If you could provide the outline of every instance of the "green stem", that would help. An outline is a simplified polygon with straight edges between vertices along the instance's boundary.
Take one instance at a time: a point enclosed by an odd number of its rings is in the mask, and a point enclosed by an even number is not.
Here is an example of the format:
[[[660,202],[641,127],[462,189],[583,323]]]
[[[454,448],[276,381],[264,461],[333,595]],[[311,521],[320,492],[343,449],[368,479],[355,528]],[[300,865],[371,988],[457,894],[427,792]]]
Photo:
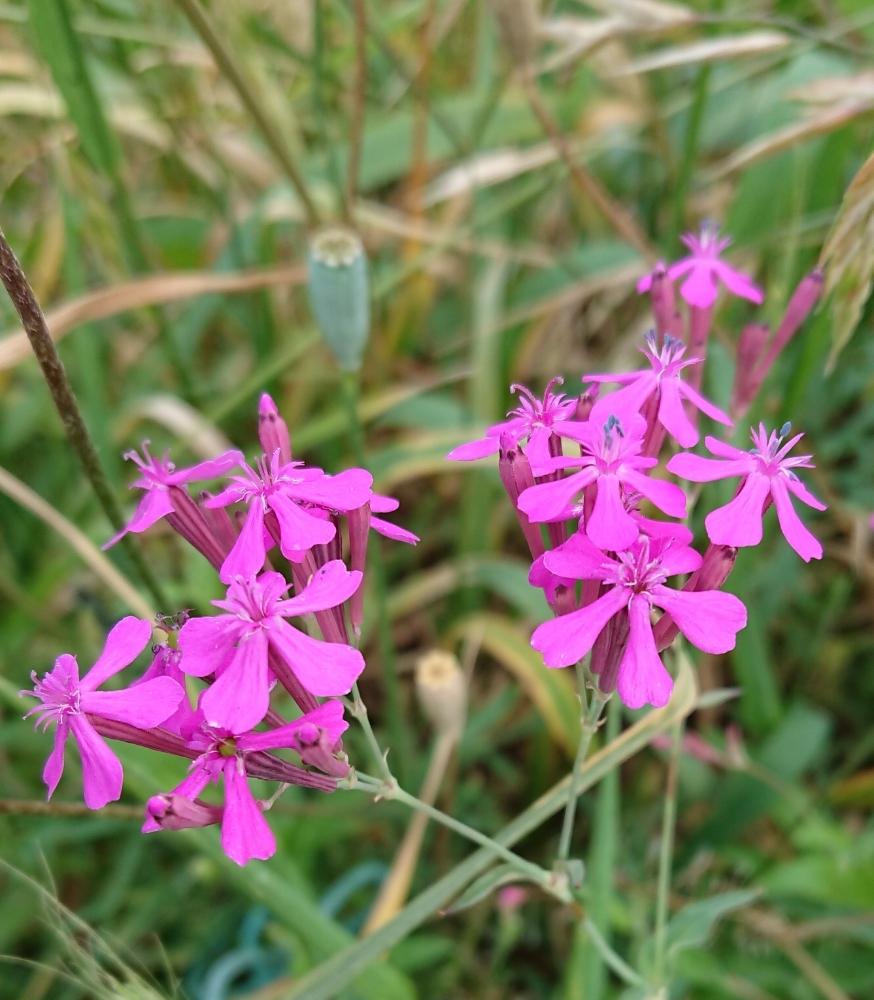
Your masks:
[[[508,864],[562,902],[571,902],[571,896],[566,886],[552,873],[514,853],[493,839],[403,790],[393,778],[391,783],[378,783],[376,789],[382,798],[398,801],[491,852],[502,861]],[[356,776],[350,789],[374,793],[374,779],[370,776],[362,774]]]
[[[570,790],[564,814],[557,857],[559,863],[565,863],[569,857],[581,777],[581,770],[603,709],[609,698],[596,688],[592,696],[591,703],[586,708],[585,680],[582,665],[578,663],[576,667],[578,688],[581,710],[581,729],[579,742],[570,781]]]
[[[583,922],[583,926],[590,940],[603,959],[605,964],[620,978],[630,986],[644,987],[647,985],[643,977],[632,968],[611,946],[591,919],[586,917]]]
[[[654,970],[655,982],[660,985],[665,982],[665,972],[667,929],[669,910],[669,896],[677,805],[677,786],[679,759],[684,729],[681,719],[673,728],[663,812],[658,868],[655,925]]]
[[[672,240],[675,241],[684,228],[686,202],[695,162],[704,110],[707,102],[710,73],[710,64],[705,64],[699,69],[696,79],[692,103],[688,117],[682,157],[675,187]]]
[[[350,714],[357,719],[362,728],[374,761],[381,773],[385,782],[390,784],[396,783],[384,753],[381,749],[370,722],[367,708],[360,694],[357,683],[353,686],[352,693],[353,699],[350,708]]]
[[[73,389],[49,331],[43,312],[17,258],[0,228],[0,278],[18,314],[38,362],[69,441],[111,525],[118,530],[124,525],[122,515],[83,417]],[[122,542],[138,574],[160,607],[168,607],[163,591],[137,548],[126,535]]]

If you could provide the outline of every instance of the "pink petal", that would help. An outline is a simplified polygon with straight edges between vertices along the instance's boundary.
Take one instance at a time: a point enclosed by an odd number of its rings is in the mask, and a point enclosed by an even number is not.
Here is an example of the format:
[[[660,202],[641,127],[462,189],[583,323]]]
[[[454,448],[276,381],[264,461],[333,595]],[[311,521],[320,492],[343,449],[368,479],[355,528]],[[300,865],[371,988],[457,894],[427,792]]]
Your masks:
[[[242,529],[233,546],[223,562],[220,572],[220,580],[227,585],[238,575],[247,579],[256,575],[262,569],[266,554],[264,538],[264,510],[261,498],[256,496],[251,500]]]
[[[827,505],[823,503],[805,487],[801,481],[795,478],[790,477],[786,479],[786,485],[790,493],[800,500],[809,507],[819,511],[823,511],[827,509]]]
[[[661,585],[652,589],[652,601],[669,613],[684,636],[695,646],[705,652],[718,654],[727,652],[735,647],[736,634],[747,625],[747,613],[744,604],[733,594],[714,590],[706,591],[676,591]]]
[[[679,477],[695,482],[704,483],[744,475],[750,471],[751,464],[748,457],[732,461],[720,459],[711,459],[685,452],[673,456],[668,462],[666,466],[667,471]]]
[[[176,712],[185,694],[184,689],[174,680],[169,677],[158,677],[133,686],[125,690],[82,692],[80,703],[82,711],[106,719],[129,724],[138,728],[147,730],[160,725]]]
[[[253,859],[267,860],[276,852],[276,841],[259,806],[253,796],[246,777],[237,759],[229,759],[223,769],[225,781],[225,804],[221,826],[221,845],[226,855],[241,867]]]
[[[370,527],[380,535],[394,541],[402,542],[406,544],[415,545],[420,541],[419,537],[406,529],[377,517],[371,517],[370,523]]]
[[[712,454],[720,458],[731,460],[744,460],[752,466],[752,462],[749,453],[730,444],[722,441],[712,436],[706,435],[704,441],[705,445]]]
[[[346,511],[355,509],[369,502],[371,495],[372,475],[364,469],[352,468],[335,475],[325,475],[311,482],[298,484],[287,487],[288,493],[291,497],[336,510]]]
[[[632,516],[636,520],[641,531],[653,539],[671,539],[679,546],[688,546],[692,543],[694,536],[690,529],[684,525],[672,522],[668,522],[647,518],[633,511]]]
[[[783,478],[778,476],[771,480],[771,493],[773,497],[781,530],[788,543],[804,561],[808,562],[812,559],[822,559],[823,551],[821,544],[803,523],[792,505],[786,482]]]
[[[617,691],[622,702],[631,709],[638,709],[648,704],[661,708],[669,702],[673,686],[673,680],[665,668],[658,654],[653,636],[648,602],[643,597],[634,597],[629,606],[629,634],[627,646],[620,663],[617,681]]]
[[[720,260],[714,260],[711,265],[719,278],[732,294],[749,300],[760,305],[764,300],[763,291],[746,275]]]
[[[691,573],[699,569],[703,561],[702,556],[692,548],[684,545],[669,545],[660,553],[660,560],[662,567],[669,576]]]
[[[559,576],[573,580],[594,579],[604,579],[605,567],[614,564],[612,560],[586,537],[582,531],[577,531],[566,541],[544,555],[543,562],[547,570]]]
[[[47,759],[43,770],[42,779],[47,787],[47,799],[51,798],[55,791],[63,773],[64,767],[64,754],[66,742],[69,735],[69,729],[66,723],[60,721],[55,731],[54,737],[53,748]]]
[[[271,625],[269,636],[271,644],[292,670],[299,681],[310,693],[318,697],[336,696],[348,693],[366,665],[361,653],[348,645],[317,640],[299,631],[280,619],[275,619]]]
[[[612,587],[603,595],[586,607],[546,622],[537,627],[531,637],[531,645],[543,655],[546,665],[550,667],[566,667],[577,662],[590,651],[598,636],[611,618],[626,604],[628,595],[624,588]]]
[[[486,436],[485,438],[460,445],[450,451],[446,456],[447,460],[454,461],[474,461],[495,454],[499,451],[499,438]]]
[[[133,662],[149,643],[152,636],[152,626],[150,622],[131,616],[127,616],[116,624],[109,633],[106,639],[103,650],[95,663],[82,679],[80,685],[82,690],[93,690],[109,678]]]
[[[710,541],[718,545],[728,545],[736,547],[745,547],[760,544],[762,537],[762,525],[763,505],[770,491],[771,481],[768,477],[758,474],[751,474],[745,481],[740,491],[733,500],[709,513],[705,519],[705,525]]]
[[[686,414],[683,405],[677,379],[664,379],[661,386],[661,394],[658,413],[658,420],[683,448],[689,448],[695,446],[700,438],[697,430]]]
[[[569,506],[574,497],[598,477],[594,469],[587,468],[564,479],[535,485],[526,489],[520,494],[517,504],[519,510],[526,514],[532,523],[547,521],[563,513]]]
[[[652,283],[653,274],[649,273],[639,279],[636,285],[636,291],[641,294],[650,290]]]
[[[620,551],[629,547],[638,539],[639,531],[636,522],[630,516],[622,502],[620,480],[615,474],[603,474],[598,478],[596,497],[592,512],[586,523],[586,532],[590,539],[597,547],[606,550]]]
[[[244,463],[244,457],[239,450],[231,449],[213,459],[207,460],[189,467],[178,470],[168,477],[168,482],[177,485],[194,481],[216,478],[222,476],[231,469]]]
[[[689,275],[680,287],[680,294],[690,305],[700,309],[710,309],[714,304],[717,297],[717,286],[714,275],[709,264],[700,264],[696,262],[690,270]]]
[[[395,498],[389,496],[373,493],[370,500],[370,508],[373,513],[389,513],[397,510],[400,505],[399,501]]]
[[[592,409],[589,419],[594,426],[601,427],[612,416],[616,416],[624,423],[633,415],[638,413],[655,391],[658,385],[657,378],[651,370],[636,372],[634,380],[624,387],[605,396],[600,397]]]
[[[123,783],[123,772],[121,763],[106,743],[97,733],[89,721],[82,715],[71,715],[70,724],[81,757],[85,805],[91,809],[99,809],[120,797]]]
[[[539,427],[532,432],[523,450],[525,455],[528,459],[534,475],[539,475],[541,467],[550,461],[553,457],[550,451],[549,444],[553,432],[547,427]]]
[[[314,516],[307,512],[292,500],[282,494],[274,494],[270,499],[271,508],[277,516],[280,529],[280,548],[283,555],[292,561],[301,562],[305,553],[316,545],[329,543],[337,533],[334,525],[330,520]]]
[[[201,677],[220,672],[232,657],[235,645],[244,626],[239,620],[228,615],[190,618],[183,626],[179,633],[178,646],[182,654],[181,670],[188,675]]]
[[[729,427],[733,427],[733,421],[724,411],[708,400],[689,384],[678,379],[677,381],[680,394],[687,399],[699,410],[713,420]],[[691,447],[691,445],[684,445],[684,447]]]
[[[289,617],[334,608],[343,603],[358,590],[362,579],[362,573],[358,571],[349,571],[342,560],[332,560],[316,570],[303,590],[293,598],[279,602],[276,606],[276,613]]]
[[[114,545],[129,532],[140,533],[145,531],[163,517],[174,510],[168,491],[162,487],[155,487],[148,490],[141,499],[133,516],[122,529],[100,547],[105,550]]]
[[[650,476],[646,476],[634,470],[624,469],[621,474],[623,482],[639,493],[668,515],[673,517],[682,518],[686,517],[686,498],[682,489],[675,484]]]
[[[331,743],[335,743],[348,728],[348,723],[344,720],[344,706],[338,701],[329,701],[286,725],[260,732],[247,733],[237,740],[238,748],[247,751],[286,748],[294,749],[298,747],[302,730],[306,735],[308,730],[318,729],[326,732]]]
[[[203,712],[207,725],[228,730],[233,733],[245,733],[262,721],[269,707],[268,641],[264,629],[257,629],[248,636],[240,641],[233,659],[227,668],[201,695],[199,706]]]

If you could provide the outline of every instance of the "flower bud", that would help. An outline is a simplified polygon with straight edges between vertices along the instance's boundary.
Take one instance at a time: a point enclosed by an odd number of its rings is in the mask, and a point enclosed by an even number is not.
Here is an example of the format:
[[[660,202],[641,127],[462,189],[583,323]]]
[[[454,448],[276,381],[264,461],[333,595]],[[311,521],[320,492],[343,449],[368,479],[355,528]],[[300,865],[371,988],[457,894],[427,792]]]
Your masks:
[[[353,231],[339,227],[320,230],[311,239],[308,256],[309,288],[310,301],[317,324],[329,347],[344,371],[356,371],[360,369],[370,328],[369,284],[367,258],[361,240]]]
[[[650,296],[656,331],[656,344],[660,349],[665,336],[673,333],[673,322],[676,309],[673,283],[668,279],[665,264],[660,261],[656,265],[652,273],[652,278],[650,288]]]
[[[745,325],[738,342],[735,374],[731,406],[732,414],[737,417],[742,416],[748,409],[758,391],[760,384],[756,370],[765,348],[770,332],[767,324],[756,324]]]
[[[288,426],[281,416],[272,397],[268,393],[263,393],[260,398],[258,412],[258,430],[259,440],[265,455],[270,456],[278,449],[281,464],[285,464],[291,461],[291,444]]]
[[[366,560],[371,518],[371,504],[366,504],[347,513],[350,555],[349,568],[364,573],[366,569]],[[364,614],[364,579],[348,601],[350,621],[354,634],[360,637]]]
[[[539,527],[531,523],[526,514],[518,509],[517,502],[520,494],[527,488],[534,485],[534,479],[529,461],[522,451],[520,446],[508,432],[501,434],[499,454],[499,474],[531,552],[532,557],[536,558],[544,552],[544,546]]]
[[[223,811],[221,807],[204,803],[198,800],[193,801],[181,795],[171,793],[153,796],[148,801],[146,807],[146,820],[143,827],[143,832],[154,832],[158,830],[178,830],[203,827],[220,823]]]
[[[466,680],[456,657],[448,652],[435,650],[427,653],[418,660],[415,677],[416,693],[422,710],[433,726],[438,735],[459,733],[464,724],[467,700]]]

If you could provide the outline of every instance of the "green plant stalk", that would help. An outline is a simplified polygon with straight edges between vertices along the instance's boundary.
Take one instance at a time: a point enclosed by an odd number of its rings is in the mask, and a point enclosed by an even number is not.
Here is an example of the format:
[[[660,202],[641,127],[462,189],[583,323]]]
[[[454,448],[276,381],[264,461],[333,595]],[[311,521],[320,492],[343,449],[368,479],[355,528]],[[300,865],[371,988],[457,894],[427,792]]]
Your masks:
[[[667,930],[669,911],[669,897],[677,807],[678,768],[684,730],[683,720],[679,720],[673,728],[671,745],[668,763],[667,779],[663,813],[658,866],[654,944],[654,975],[655,983],[660,986],[665,983]]]
[[[570,790],[564,814],[557,856],[557,863],[561,864],[567,861],[569,857],[578,799],[578,786],[581,780],[581,770],[603,710],[609,699],[597,688],[593,691],[591,702],[586,705],[585,678],[582,663],[577,663],[576,671],[581,713],[581,726],[580,737],[574,762],[570,777]]]
[[[388,764],[386,755],[381,748],[371,725],[366,705],[361,697],[357,681],[353,686],[352,693],[353,699],[349,709],[350,713],[359,723],[363,731],[374,762],[380,771],[385,782],[391,784],[396,781]]]
[[[591,919],[587,917],[582,921],[582,926],[598,953],[603,959],[605,964],[620,978],[629,986],[643,987],[647,985],[643,977],[618,955]],[[581,994],[587,997],[589,994]]]
[[[282,1000],[327,1000],[335,996],[365,968],[408,935],[493,864],[494,854],[481,848],[432,884],[415,898],[394,918],[370,936],[339,952],[298,980]],[[679,654],[680,671],[671,701],[664,709],[653,711],[623,732],[617,740],[605,747],[584,763],[576,793],[582,794],[645,746],[658,734],[666,731],[692,711],[696,703],[694,675],[687,659]],[[492,838],[508,849],[546,822],[565,806],[570,796],[571,779],[569,775],[548,791]]]
[[[326,19],[328,4],[316,3],[313,8],[312,84],[312,101],[315,120],[321,142],[327,151],[328,172],[339,204],[344,205],[344,185],[337,153],[336,143],[332,141],[327,131],[328,115],[324,100],[326,29]]]
[[[18,314],[38,362],[69,441],[110,523],[116,530],[120,530],[124,523],[122,515],[83,417],[70,382],[48,329],[44,315],[17,258],[0,228],[0,278]],[[169,606],[161,588],[136,546],[125,536],[122,543],[140,577],[160,608]]]
[[[290,153],[284,140],[262,105],[260,97],[237,63],[235,58],[219,35],[209,16],[197,0],[175,0],[213,56],[218,67],[234,88],[265,142],[299,198],[309,227],[314,229],[320,222],[319,214],[309,193],[303,177]]]
[[[685,225],[685,212],[688,193],[695,164],[704,112],[708,98],[711,67],[709,63],[705,63],[698,71],[685,134],[682,157],[675,185],[673,220],[671,237],[673,243],[677,240]]]

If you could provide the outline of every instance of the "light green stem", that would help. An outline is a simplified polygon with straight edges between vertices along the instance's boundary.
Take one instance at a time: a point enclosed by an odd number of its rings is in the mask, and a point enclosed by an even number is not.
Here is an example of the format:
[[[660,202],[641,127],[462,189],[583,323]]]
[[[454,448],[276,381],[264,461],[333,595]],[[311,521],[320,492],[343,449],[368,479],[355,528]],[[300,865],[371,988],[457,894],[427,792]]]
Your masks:
[[[565,863],[569,857],[581,777],[581,769],[586,757],[603,709],[609,698],[597,689],[593,693],[590,704],[586,707],[585,680],[582,666],[578,663],[576,669],[581,711],[581,729],[579,742],[571,776],[570,791],[564,813],[557,857],[559,863]]]
[[[603,959],[605,964],[620,978],[630,986],[645,987],[646,983],[642,976],[638,973],[613,949],[597,927],[590,918],[584,918],[583,926],[590,940]]]
[[[673,727],[664,803],[657,880],[654,957],[654,977],[657,985],[664,985],[668,918],[669,912],[669,896],[677,805],[677,784],[679,759],[684,729],[683,719]]]
[[[349,708],[350,714],[357,719],[363,731],[374,761],[382,775],[384,782],[391,784],[396,784],[394,777],[388,764],[386,756],[380,747],[370,722],[367,707],[360,695],[360,691],[356,682],[352,690],[352,702]]]

